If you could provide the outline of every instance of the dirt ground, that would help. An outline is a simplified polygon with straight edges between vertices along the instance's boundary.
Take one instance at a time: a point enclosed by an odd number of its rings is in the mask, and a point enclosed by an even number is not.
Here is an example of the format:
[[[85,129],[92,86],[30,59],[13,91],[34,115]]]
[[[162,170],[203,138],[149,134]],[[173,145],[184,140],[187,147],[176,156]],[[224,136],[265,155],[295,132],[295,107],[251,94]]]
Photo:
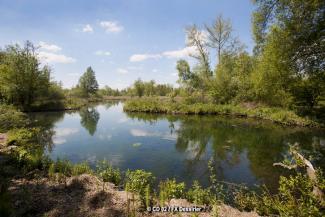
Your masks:
[[[37,172],[27,177],[12,180],[9,189],[10,194],[12,195],[11,199],[13,203],[14,216],[31,216],[35,217],[39,216],[56,217],[68,216],[75,217],[79,216],[86,217],[101,217],[130,216],[134,214],[138,216],[194,216],[193,213],[149,213],[145,211],[141,212],[139,211],[133,212],[128,210],[132,203],[127,199],[132,197],[127,192],[118,190],[113,184],[107,183],[103,192],[102,184],[98,178],[94,176],[86,174],[74,177],[68,178],[65,183],[60,183],[44,178],[37,177]],[[241,212],[231,207],[224,205],[218,206],[218,216],[225,217],[231,217],[240,216],[238,217],[259,216],[255,213]],[[192,207],[193,205],[182,199],[174,199],[169,202],[169,206],[175,206]],[[212,214],[207,212],[202,212],[195,216],[212,216]]]

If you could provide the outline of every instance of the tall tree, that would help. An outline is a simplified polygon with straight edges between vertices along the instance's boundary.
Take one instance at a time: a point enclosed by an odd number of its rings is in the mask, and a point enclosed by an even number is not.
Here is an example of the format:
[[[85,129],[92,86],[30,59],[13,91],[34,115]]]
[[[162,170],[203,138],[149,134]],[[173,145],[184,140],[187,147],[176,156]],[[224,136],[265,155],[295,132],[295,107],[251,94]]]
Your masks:
[[[232,38],[232,25],[230,21],[231,20],[226,20],[221,16],[223,15],[219,15],[211,26],[206,26],[206,29],[208,33],[209,42],[208,45],[213,48],[216,48],[217,50],[218,62],[220,62],[222,50],[225,48]]]
[[[81,90],[83,94],[83,95],[88,97],[91,94],[95,94],[98,89],[98,84],[96,78],[95,73],[91,67],[88,67],[85,73],[80,77],[78,86]]]
[[[208,77],[212,75],[212,73],[210,69],[209,52],[208,50],[207,43],[206,35],[195,26],[197,25],[192,25],[194,26],[190,26],[186,29],[187,39],[187,46],[191,47],[195,47],[195,52],[194,52],[190,54],[191,56],[199,61],[199,65],[205,77]]]

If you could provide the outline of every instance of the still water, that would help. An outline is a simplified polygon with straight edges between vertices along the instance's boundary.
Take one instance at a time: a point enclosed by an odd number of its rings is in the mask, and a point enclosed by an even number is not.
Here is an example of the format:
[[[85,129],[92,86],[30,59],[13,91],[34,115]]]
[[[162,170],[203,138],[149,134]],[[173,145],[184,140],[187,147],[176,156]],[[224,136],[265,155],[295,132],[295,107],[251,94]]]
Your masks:
[[[157,179],[176,178],[177,181],[184,181],[189,185],[195,180],[199,180],[202,185],[208,185],[209,176],[208,161],[213,158],[215,171],[219,180],[236,183],[242,183],[250,186],[265,184],[271,189],[276,189],[279,176],[287,174],[286,170],[272,166],[273,163],[281,161],[287,156],[289,145],[298,142],[302,148],[305,155],[316,154],[313,163],[318,166],[325,167],[325,135],[324,131],[282,127],[268,122],[245,119],[234,119],[229,117],[165,115],[136,113],[123,113],[123,102],[112,102],[86,108],[73,112],[58,112],[32,113],[31,116],[38,126],[43,126],[53,132],[52,141],[53,145],[47,150],[52,159],[65,158],[75,162],[87,161],[94,166],[98,160],[106,159],[113,165],[123,171],[129,169],[143,169],[152,172]]]

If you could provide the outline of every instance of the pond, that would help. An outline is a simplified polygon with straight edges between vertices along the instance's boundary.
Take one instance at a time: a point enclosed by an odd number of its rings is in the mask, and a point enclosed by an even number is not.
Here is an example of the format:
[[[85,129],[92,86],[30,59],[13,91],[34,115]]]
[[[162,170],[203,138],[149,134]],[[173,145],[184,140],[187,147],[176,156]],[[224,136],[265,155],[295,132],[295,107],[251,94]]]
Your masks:
[[[111,102],[82,109],[78,111],[30,113],[30,117],[36,124],[52,131],[51,144],[47,151],[52,159],[63,158],[76,162],[88,161],[93,167],[98,160],[106,159],[113,165],[124,171],[128,169],[143,169],[152,172],[157,179],[176,178],[177,181],[184,181],[188,186],[196,179],[203,185],[207,186],[209,182],[209,175],[208,162],[212,158],[214,167],[218,180],[235,183],[241,183],[251,186],[265,184],[273,191],[277,188],[279,176],[289,174],[286,170],[272,165],[273,163],[282,161],[288,154],[289,144],[299,143],[305,155],[317,153],[312,163],[324,167],[325,145],[325,131],[284,127],[267,122],[247,119],[239,119],[227,117],[209,116],[163,115],[158,114],[128,113],[123,112],[123,102]]]

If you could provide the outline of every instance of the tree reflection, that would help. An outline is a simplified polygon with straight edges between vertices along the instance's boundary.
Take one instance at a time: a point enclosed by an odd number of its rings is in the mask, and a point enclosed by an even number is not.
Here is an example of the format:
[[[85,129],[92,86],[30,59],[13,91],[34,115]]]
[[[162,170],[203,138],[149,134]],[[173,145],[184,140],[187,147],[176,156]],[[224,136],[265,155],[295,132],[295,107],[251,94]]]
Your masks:
[[[80,122],[83,127],[88,131],[90,135],[94,135],[94,132],[95,134],[97,128],[97,124],[99,120],[100,116],[99,112],[94,108],[93,107],[91,108],[82,108],[79,112],[80,118],[81,116],[81,120]]]
[[[132,113],[129,117],[143,121],[156,124],[160,120],[168,120],[170,132],[176,134],[177,138],[175,144],[175,149],[179,152],[184,154],[187,167],[186,173],[196,177],[204,176],[207,180],[209,175],[207,164],[210,158],[213,158],[215,171],[219,180],[227,179],[236,182],[243,180],[250,182],[246,184],[264,183],[272,190],[276,190],[279,176],[287,174],[287,171],[274,167],[272,163],[282,161],[288,150],[288,143],[299,142],[305,150],[313,149],[314,145],[318,149],[325,142],[317,137],[313,136],[316,132],[294,128],[286,128],[263,121],[264,122],[246,119],[235,119],[212,116],[176,116]],[[175,130],[175,122],[178,122],[178,126]],[[319,150],[318,153],[323,153]]]
[[[28,116],[31,121],[31,127],[37,127],[41,130],[40,131],[37,136],[38,136],[39,144],[42,145],[42,150],[46,149],[51,152],[53,148],[54,145],[53,138],[55,136],[55,132],[54,127],[56,123],[63,119],[65,112],[36,112],[34,113],[29,113]]]

